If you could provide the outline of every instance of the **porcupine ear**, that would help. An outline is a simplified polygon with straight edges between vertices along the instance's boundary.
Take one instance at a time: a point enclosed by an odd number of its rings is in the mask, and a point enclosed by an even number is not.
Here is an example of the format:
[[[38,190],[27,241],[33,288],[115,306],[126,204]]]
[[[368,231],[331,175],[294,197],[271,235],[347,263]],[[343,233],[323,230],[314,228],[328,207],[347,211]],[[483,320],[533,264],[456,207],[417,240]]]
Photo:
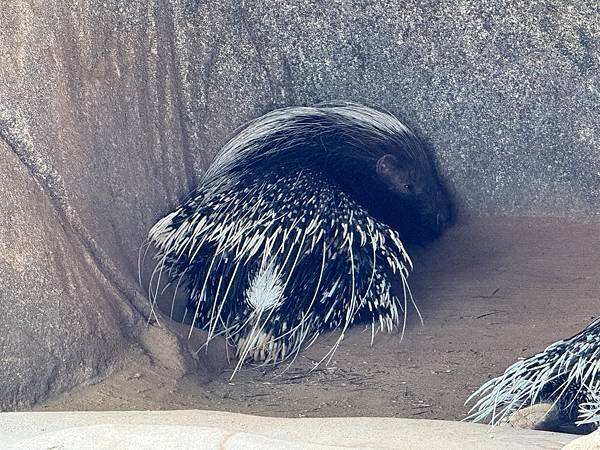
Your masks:
[[[404,169],[395,155],[387,154],[378,159],[376,166],[376,170],[377,174],[384,182],[390,188],[400,193],[410,194],[412,188],[410,184],[410,173],[405,167]]]

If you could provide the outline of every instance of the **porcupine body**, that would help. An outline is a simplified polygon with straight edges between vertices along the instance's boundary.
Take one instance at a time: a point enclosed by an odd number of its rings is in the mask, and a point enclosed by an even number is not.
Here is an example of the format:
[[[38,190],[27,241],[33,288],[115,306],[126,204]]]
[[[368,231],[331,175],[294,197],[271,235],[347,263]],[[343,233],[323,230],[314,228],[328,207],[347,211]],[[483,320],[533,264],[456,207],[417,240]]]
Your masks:
[[[473,407],[470,415],[467,419],[477,421],[490,420],[492,424],[505,420],[518,409],[540,402],[552,402],[564,423],[575,423],[579,425],[590,424],[596,427],[600,426],[600,317],[582,331],[569,339],[561,340],[552,344],[541,353],[515,363],[506,370],[504,374],[485,383],[474,393],[468,401],[476,397],[480,397]]]
[[[342,334],[329,354],[334,351],[349,326],[358,322],[370,324],[373,333],[403,327],[411,298],[407,277],[412,264],[402,242],[422,242],[439,235],[450,220],[450,207],[430,161],[413,133],[393,116],[361,105],[345,103],[312,107],[295,107],[276,110],[252,122],[225,145],[207,171],[199,186],[181,206],[158,222],[149,233],[149,240],[158,250],[154,278],[168,277],[170,283],[187,290],[189,297],[187,312],[193,324],[208,331],[208,336],[222,335],[236,345],[240,364],[247,359],[276,362],[292,357],[324,331],[340,328]]]

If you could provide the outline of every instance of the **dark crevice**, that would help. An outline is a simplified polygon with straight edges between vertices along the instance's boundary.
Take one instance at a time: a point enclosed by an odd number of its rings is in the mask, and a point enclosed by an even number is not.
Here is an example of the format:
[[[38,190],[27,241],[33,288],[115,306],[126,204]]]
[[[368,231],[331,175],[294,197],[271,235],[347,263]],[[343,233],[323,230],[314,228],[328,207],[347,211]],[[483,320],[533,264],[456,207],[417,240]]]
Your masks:
[[[173,72],[170,78],[171,84],[171,88],[175,103],[174,108],[177,110],[179,121],[181,141],[181,151],[183,162],[183,169],[187,184],[186,188],[189,193],[197,184],[197,180],[194,169],[194,160],[189,139],[189,134],[187,122],[188,116],[183,98],[183,87],[180,78],[182,75],[182,71],[178,62],[179,60],[176,52],[175,31],[176,24],[175,12],[171,3],[169,2],[171,22],[167,25],[169,29],[167,34],[168,38],[168,46],[171,63],[173,68]]]
[[[257,61],[264,72],[268,83],[270,96],[270,103],[269,107],[273,108],[278,106],[277,97],[277,90],[269,66],[263,56],[263,51],[255,34],[253,28],[249,25],[248,18],[248,13],[244,6],[244,2],[241,3],[238,9],[239,16],[243,29],[245,29],[250,43],[255,50]]]

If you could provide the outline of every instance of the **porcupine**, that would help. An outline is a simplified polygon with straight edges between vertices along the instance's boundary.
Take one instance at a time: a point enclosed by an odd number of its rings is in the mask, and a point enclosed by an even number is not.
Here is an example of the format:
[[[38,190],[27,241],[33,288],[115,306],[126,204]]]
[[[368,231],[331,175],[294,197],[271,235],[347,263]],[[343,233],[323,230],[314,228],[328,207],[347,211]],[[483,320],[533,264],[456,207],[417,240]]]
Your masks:
[[[598,318],[582,331],[570,338],[553,343],[542,352],[513,364],[500,376],[492,379],[484,384],[468,399],[467,403],[480,396],[472,408],[466,420],[481,421],[488,419],[493,424],[506,420],[514,412],[524,407],[540,402],[552,402],[561,422],[565,424],[587,425],[598,428],[600,424],[600,318]]]
[[[156,223],[149,233],[149,240],[157,249],[157,262],[153,277],[157,284],[164,273],[178,290],[183,285],[189,294],[187,309],[193,324],[208,331],[208,342],[216,335],[223,335],[237,346],[237,370],[246,359],[275,363],[297,355],[303,346],[309,345],[324,331],[340,329],[340,337],[323,360],[332,355],[350,324],[370,322],[372,335],[381,330],[390,331],[405,326],[408,303],[414,303],[406,280],[412,264],[403,244],[422,243],[438,236],[448,226],[451,216],[450,204],[430,159],[415,135],[393,115],[351,102],[277,109],[251,122],[226,144],[209,167],[196,190],[177,209]]]

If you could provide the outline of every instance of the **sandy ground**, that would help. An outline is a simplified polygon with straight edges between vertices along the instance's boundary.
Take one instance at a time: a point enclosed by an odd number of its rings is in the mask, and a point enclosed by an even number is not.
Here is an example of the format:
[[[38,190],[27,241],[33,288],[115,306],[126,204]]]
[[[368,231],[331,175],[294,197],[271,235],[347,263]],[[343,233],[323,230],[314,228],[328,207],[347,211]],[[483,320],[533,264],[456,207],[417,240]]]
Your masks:
[[[423,327],[412,309],[403,342],[398,335],[379,335],[370,347],[370,333],[360,326],[351,330],[330,364],[309,372],[315,360],[320,360],[335,340],[336,335],[326,336],[301,355],[291,367],[245,369],[229,381],[230,369],[215,372],[209,378],[191,375],[178,379],[167,369],[151,364],[146,356],[133,353],[126,367],[95,385],[80,388],[39,406],[36,410],[97,410],[206,409],[285,417],[374,416],[460,420],[468,410],[463,404],[470,393],[490,377],[497,375],[518,358],[533,354],[557,339],[567,337],[582,329],[600,312],[600,223],[579,223],[558,219],[486,218],[459,224],[428,248],[414,252],[415,271],[411,277],[411,285],[424,320]]]

